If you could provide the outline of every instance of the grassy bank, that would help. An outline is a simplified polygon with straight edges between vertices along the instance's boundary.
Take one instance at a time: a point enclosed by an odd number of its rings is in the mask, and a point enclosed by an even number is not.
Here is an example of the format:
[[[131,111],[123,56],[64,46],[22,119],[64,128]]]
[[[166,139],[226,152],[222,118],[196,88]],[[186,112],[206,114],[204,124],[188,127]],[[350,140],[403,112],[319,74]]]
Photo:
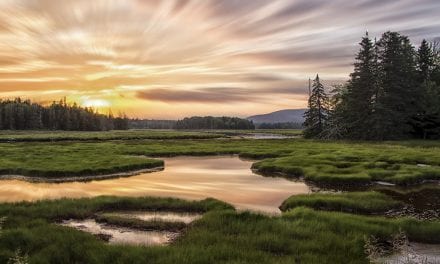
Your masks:
[[[105,174],[158,166],[160,161],[139,157],[144,156],[212,155],[237,154],[244,158],[261,159],[252,166],[260,174],[272,176],[277,175],[289,178],[301,178],[323,185],[366,185],[378,180],[403,185],[417,184],[427,180],[440,180],[440,152],[438,147],[426,147],[426,141],[422,144],[416,141],[384,143],[329,142],[294,139],[260,140],[244,139],[228,139],[224,138],[215,140],[169,139],[165,142],[161,140],[125,140],[94,142],[36,142],[0,143],[0,174],[22,174],[31,176],[90,175]],[[186,132],[165,132],[169,133],[188,133]],[[107,132],[102,132],[105,138]],[[157,131],[149,133],[161,133]]]
[[[372,235],[386,239],[401,229],[407,233],[411,241],[432,242],[440,243],[440,222],[423,222],[407,219],[390,220],[378,217],[370,217],[331,212],[320,212],[300,207],[292,210],[280,217],[271,217],[248,213],[237,213],[226,204],[213,200],[206,200],[199,202],[190,202],[173,199],[145,198],[125,198],[102,197],[90,199],[47,201],[35,203],[0,204],[0,214],[7,217],[0,240],[0,262],[5,263],[18,248],[29,255],[30,263],[313,263],[368,263],[364,250],[365,237]],[[153,210],[205,212],[204,216],[192,224],[185,234],[170,246],[143,247],[114,245],[106,244],[92,235],[66,227],[59,226],[52,223],[61,219],[78,218],[87,218],[99,212],[117,210]]]
[[[287,211],[297,207],[301,207],[303,206],[319,210],[336,211],[365,214],[379,214],[398,207],[403,204],[397,201],[384,194],[376,192],[349,192],[347,193],[315,193],[307,195],[296,195],[291,197],[284,201],[280,208],[283,211]]]
[[[289,136],[302,136],[302,130],[298,129],[291,129],[279,130],[273,129],[251,130],[196,130],[192,131],[180,130],[141,129],[138,130],[131,130],[97,131],[95,132],[85,131],[18,131],[0,130],[0,142],[49,142],[72,141],[98,141],[121,140],[138,140],[149,139],[156,140],[179,139],[212,139],[245,134],[261,134],[261,133],[282,135]]]
[[[291,153],[277,157],[263,160],[254,164],[253,168],[263,174],[279,174],[286,177],[302,177],[306,180],[326,185],[340,185],[369,184],[374,181],[384,181],[402,185],[408,185],[420,183],[427,180],[440,180],[440,151],[437,147],[426,148],[418,146],[407,147],[394,143],[359,143],[337,142],[320,142],[299,140]]]
[[[131,156],[121,153],[116,152],[110,147],[105,149],[96,147],[99,145],[76,144],[74,143],[62,145],[42,143],[18,143],[16,144],[0,144],[0,175],[19,175],[39,177],[51,177],[101,175],[152,168],[163,166],[163,161],[159,160],[136,156]]]
[[[133,140],[152,139],[156,140],[175,139],[211,139],[223,137],[224,135],[220,133],[197,132],[187,131],[163,130],[121,130],[119,131],[100,131],[94,132],[72,131],[0,131],[0,142],[48,142],[71,141],[98,141],[121,140]]]

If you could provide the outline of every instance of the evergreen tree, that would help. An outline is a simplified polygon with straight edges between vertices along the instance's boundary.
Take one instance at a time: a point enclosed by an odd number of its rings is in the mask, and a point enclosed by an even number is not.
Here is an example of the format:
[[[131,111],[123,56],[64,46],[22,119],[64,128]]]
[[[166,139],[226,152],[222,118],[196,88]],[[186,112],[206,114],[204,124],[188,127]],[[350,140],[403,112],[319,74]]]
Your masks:
[[[436,139],[440,138],[440,91],[439,87],[433,82],[427,82],[422,84],[422,88],[424,92],[422,97],[420,101],[420,110],[413,120],[415,136],[418,138],[427,139]]]
[[[338,115],[339,124],[343,127],[346,134],[342,136],[353,139],[367,139],[371,134],[371,127],[373,122],[372,118],[373,108],[373,101],[375,98],[377,91],[377,85],[376,62],[375,47],[368,35],[368,32],[360,43],[361,48],[356,57],[356,61],[354,64],[354,71],[350,76],[351,78],[346,87],[346,91],[341,97],[341,106],[337,109],[341,110],[334,113]]]
[[[332,98],[332,106],[328,112],[326,121],[321,123],[320,113],[314,86],[314,92],[309,100],[309,110],[306,115],[305,132],[306,136],[311,137],[339,138],[381,140],[390,139],[399,139],[412,137],[427,138],[440,138],[440,44],[423,41],[417,53],[407,37],[395,32],[385,32],[379,41],[373,43],[366,35],[361,42],[361,49],[357,55],[354,70],[348,83],[335,89]],[[325,128],[322,133],[323,124]]]
[[[415,50],[406,36],[403,36],[396,32],[386,32],[378,42],[379,60],[380,65],[379,70],[381,72],[380,79],[380,85],[376,102],[373,120],[374,121],[372,138],[381,140],[388,139],[398,139],[407,138],[412,130],[411,121],[417,111],[417,103],[420,99],[421,92],[417,87],[416,72]]]
[[[417,56],[417,63],[418,79],[422,95],[419,104],[418,111],[413,121],[415,135],[416,137],[425,139],[430,138],[438,138],[440,134],[440,90],[434,78],[436,67],[435,63],[434,46],[429,44],[426,40],[423,40],[419,48]]]
[[[430,44],[424,39],[421,44],[418,51],[417,57],[417,61],[418,65],[417,65],[419,76],[419,81],[423,83],[423,82],[427,82],[431,80],[431,76],[433,71],[435,67],[434,62],[434,56],[433,51],[431,48]]]
[[[432,43],[431,44],[431,49],[433,54],[434,68],[432,72],[431,79],[432,81],[436,83],[440,90],[440,41],[436,41]]]
[[[322,84],[318,74],[313,82],[312,90],[308,102],[308,109],[303,116],[305,117],[304,128],[305,128],[304,133],[305,137],[309,138],[318,137],[322,136],[322,134],[326,126],[329,114],[329,99]]]

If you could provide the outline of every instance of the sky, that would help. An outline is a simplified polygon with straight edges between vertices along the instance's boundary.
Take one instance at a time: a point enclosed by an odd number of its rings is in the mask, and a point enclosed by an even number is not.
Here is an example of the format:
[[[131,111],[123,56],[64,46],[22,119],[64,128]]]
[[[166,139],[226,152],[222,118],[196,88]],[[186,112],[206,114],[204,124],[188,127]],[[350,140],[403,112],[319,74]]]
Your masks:
[[[162,119],[175,119],[195,115],[225,115],[242,117],[284,109],[303,108],[307,105],[308,78],[318,74],[329,85],[345,81],[352,69],[353,58],[358,49],[358,43],[367,30],[373,38],[388,30],[397,31],[409,36],[416,46],[424,38],[432,40],[440,37],[440,0],[331,0],[74,0],[0,0],[0,98],[22,97],[45,103],[66,97],[68,101],[98,108],[103,112],[111,108],[114,113],[123,112],[132,117]]]

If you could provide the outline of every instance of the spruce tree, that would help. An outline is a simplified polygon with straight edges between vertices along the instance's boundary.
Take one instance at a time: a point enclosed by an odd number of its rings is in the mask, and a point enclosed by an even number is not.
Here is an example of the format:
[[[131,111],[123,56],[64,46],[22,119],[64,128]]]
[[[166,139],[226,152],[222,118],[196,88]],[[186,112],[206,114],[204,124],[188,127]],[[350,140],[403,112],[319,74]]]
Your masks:
[[[313,108],[313,97],[309,102],[311,110],[306,115],[311,116],[305,125],[311,131],[305,131],[312,136],[316,134],[330,138],[367,139],[380,140],[409,138],[415,136],[421,138],[440,138],[440,46],[439,42],[429,44],[425,39],[417,52],[407,37],[395,32],[387,32],[382,35],[381,39],[373,44],[367,35],[360,41],[361,48],[356,57],[356,63],[349,82],[335,90],[334,100],[324,133],[316,132],[316,119],[312,118],[317,110]]]
[[[433,55],[434,67],[431,77],[432,81],[436,83],[440,90],[440,41],[436,41],[430,44],[431,47]]]
[[[435,58],[433,46],[429,44],[426,40],[423,40],[419,48],[417,56],[417,66],[419,86],[422,94],[418,107],[418,111],[413,120],[414,130],[416,137],[425,139],[430,138],[438,138],[440,134],[440,90],[434,79],[436,67],[435,62]]]
[[[406,36],[403,36],[396,32],[385,32],[378,43],[380,68],[380,87],[375,108],[374,138],[379,140],[390,139],[400,139],[409,137],[412,130],[411,120],[415,115],[417,111],[417,103],[420,98],[421,93],[417,86],[416,71],[415,50]]]
[[[329,112],[329,100],[324,88],[320,80],[319,76],[318,74],[313,82],[312,90],[308,102],[308,109],[304,115],[305,119],[304,126],[305,127],[304,134],[305,138],[313,138],[322,136],[324,130],[328,120]]]
[[[350,76],[351,78],[347,85],[345,94],[343,94],[341,102],[342,106],[338,108],[342,110],[337,113],[342,116],[339,119],[347,134],[342,136],[354,139],[366,139],[371,137],[371,133],[373,105],[373,101],[377,91],[376,58],[374,45],[366,32],[366,36],[361,39],[360,46],[361,47],[356,57],[356,61],[354,64],[354,71]]]
[[[424,39],[421,44],[418,51],[417,57],[417,61],[418,65],[417,66],[419,75],[419,79],[421,83],[430,81],[431,76],[435,66],[434,63],[434,56],[433,51],[431,48],[430,44]]]

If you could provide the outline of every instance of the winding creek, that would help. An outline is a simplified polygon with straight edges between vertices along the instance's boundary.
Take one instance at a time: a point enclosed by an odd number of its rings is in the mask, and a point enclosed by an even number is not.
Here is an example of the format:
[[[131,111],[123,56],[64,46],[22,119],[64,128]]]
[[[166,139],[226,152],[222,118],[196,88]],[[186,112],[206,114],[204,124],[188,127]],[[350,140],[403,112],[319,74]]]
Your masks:
[[[149,196],[172,197],[197,200],[212,197],[234,205],[237,209],[256,211],[275,215],[280,213],[278,206],[291,195],[311,193],[311,187],[300,181],[296,182],[277,177],[264,177],[253,173],[251,169],[252,161],[240,159],[237,155],[228,156],[182,157],[162,158],[165,162],[165,170],[139,174],[134,176],[84,182],[46,183],[35,183],[19,180],[2,180],[0,186],[0,202],[34,201],[44,199],[91,197],[103,195],[128,196]],[[64,221],[60,224],[93,234],[98,237],[113,244],[130,244],[148,246],[169,244],[181,234],[177,231],[151,230],[138,230],[131,228],[125,228],[97,222],[93,219],[87,219],[79,220],[72,219]],[[432,185],[401,189],[393,186],[377,186],[372,188],[405,202],[407,205],[403,210],[392,212],[390,216],[408,215],[424,219],[438,219],[440,191],[437,184]],[[145,221],[161,221],[180,222],[187,224],[199,219],[202,215],[187,213],[163,212],[131,212],[111,212],[112,216]],[[438,245],[433,245],[410,243],[407,252],[390,256],[381,260],[390,263],[399,263],[403,260],[411,259],[417,263],[422,258],[430,263],[436,263],[440,258]]]
[[[165,170],[156,172],[146,173],[129,177],[86,182],[50,183],[33,183],[17,180],[2,180],[0,187],[0,202],[34,201],[44,199],[54,199],[64,197],[78,198],[83,197],[91,197],[103,195],[130,196],[149,196],[172,197],[197,200],[212,197],[232,204],[237,208],[243,210],[251,210],[274,214],[279,214],[278,206],[291,195],[308,193],[312,191],[304,182],[294,182],[281,178],[263,177],[252,172],[251,167],[252,161],[242,160],[235,156],[185,157],[162,158],[165,162]]]

